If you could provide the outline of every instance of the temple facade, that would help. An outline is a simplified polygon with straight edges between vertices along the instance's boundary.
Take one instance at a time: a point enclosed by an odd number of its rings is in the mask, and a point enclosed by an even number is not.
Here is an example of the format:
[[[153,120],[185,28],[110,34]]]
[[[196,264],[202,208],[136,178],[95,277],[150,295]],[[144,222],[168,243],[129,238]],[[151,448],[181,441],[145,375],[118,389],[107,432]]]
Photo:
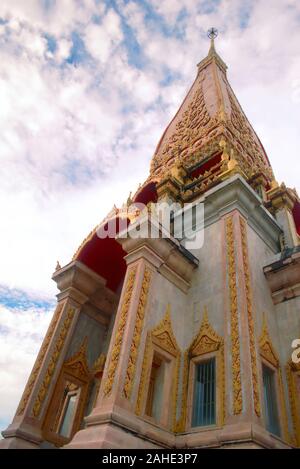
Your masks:
[[[57,265],[53,278],[58,287],[57,306],[12,422],[4,432],[0,446],[7,448],[44,448],[53,447],[76,448],[283,448],[300,447],[300,363],[292,359],[292,341],[300,337],[300,201],[296,191],[276,182],[267,154],[242,109],[227,79],[227,67],[216,51],[212,34],[210,52],[198,65],[197,76],[181,106],[163,134],[152,159],[149,177],[133,196],[119,209],[115,207],[105,220],[92,231],[66,266]],[[155,216],[157,204],[177,208],[171,212],[169,236],[163,236],[165,218]],[[99,236],[99,226],[106,228],[115,225],[115,236]],[[191,229],[177,230],[183,217]],[[156,228],[158,236],[150,236],[152,228]]]

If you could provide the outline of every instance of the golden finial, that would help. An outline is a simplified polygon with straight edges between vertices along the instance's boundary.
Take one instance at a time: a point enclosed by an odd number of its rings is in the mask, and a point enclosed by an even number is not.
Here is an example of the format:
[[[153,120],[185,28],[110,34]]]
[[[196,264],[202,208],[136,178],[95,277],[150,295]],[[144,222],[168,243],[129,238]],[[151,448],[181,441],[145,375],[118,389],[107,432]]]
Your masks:
[[[132,203],[132,193],[131,190],[127,199],[127,207],[131,205]]]
[[[215,28],[213,27],[209,29],[207,33],[207,36],[210,38],[211,42],[209,53],[208,55],[211,55],[216,52],[215,49],[214,44],[214,40],[218,35],[218,30]]]

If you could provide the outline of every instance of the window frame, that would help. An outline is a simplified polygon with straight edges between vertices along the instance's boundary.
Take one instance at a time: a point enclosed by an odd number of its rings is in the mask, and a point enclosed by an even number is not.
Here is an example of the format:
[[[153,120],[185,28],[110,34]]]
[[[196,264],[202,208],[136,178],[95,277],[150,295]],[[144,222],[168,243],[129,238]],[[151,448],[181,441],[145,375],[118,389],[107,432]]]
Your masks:
[[[222,391],[218,385],[220,365],[221,358],[217,351],[204,354],[193,357],[191,357],[189,365],[189,380],[188,387],[187,410],[187,432],[196,432],[208,430],[217,428],[221,427],[221,400],[222,398],[221,393]],[[208,425],[202,425],[194,426],[192,425],[194,396],[195,382],[196,366],[199,364],[204,363],[208,361],[213,358],[215,359],[215,397],[216,401],[215,406],[215,423]]]
[[[263,316],[262,331],[258,343],[259,347],[260,361],[260,381],[261,385],[260,398],[262,405],[262,409],[263,411],[261,417],[266,431],[273,437],[284,441],[289,442],[290,438],[286,404],[287,403],[284,390],[280,360],[278,355],[272,343],[272,340],[268,328],[265,315]],[[274,378],[279,424],[280,435],[279,436],[269,431],[267,428],[266,414],[264,398],[263,380],[262,369],[262,364],[264,364],[273,370],[274,370]]]
[[[77,414],[78,408],[80,401],[80,397],[82,390],[82,386],[77,386],[79,387],[75,390],[69,390],[66,395],[64,401],[61,412],[59,420],[57,426],[57,434],[62,437],[65,438],[71,438],[73,428],[75,419]],[[77,397],[70,424],[70,430],[68,435],[64,435],[61,433],[61,429],[66,415],[68,403],[69,403],[70,399],[73,395],[77,396]]]
[[[167,368],[168,376],[164,381],[169,387],[169,392],[164,391],[165,400],[167,398],[168,405],[164,406],[163,416],[160,421],[159,426],[175,432],[177,421],[178,389],[181,358],[181,351],[178,345],[174,334],[172,328],[170,309],[169,303],[166,309],[166,313],[157,325],[153,329],[148,330],[144,348],[143,360],[141,364],[141,369],[139,385],[135,399],[135,413],[144,420],[157,425],[152,418],[145,415],[145,410],[149,387],[153,358],[155,351],[162,356],[164,356],[169,363]]]
[[[163,349],[156,344],[152,343],[150,358],[149,362],[150,364],[147,377],[145,398],[143,404],[142,416],[145,420],[157,425],[167,428],[169,428],[171,423],[171,415],[172,403],[170,399],[171,390],[176,363],[175,364],[176,359],[173,355]],[[152,416],[146,414],[146,410],[148,398],[150,387],[151,373],[153,364],[153,360],[156,354],[164,363],[165,368],[164,372],[163,393],[161,404],[161,412],[160,417],[158,421]]]
[[[89,394],[90,386],[93,378],[93,374],[89,369],[86,357],[87,345],[87,336],[84,340],[77,353],[64,361],[56,381],[53,387],[52,393],[48,403],[42,425],[42,433],[43,439],[54,444],[55,446],[59,447],[68,443],[77,431],[79,431],[84,417],[84,412]],[[64,394],[66,389],[70,384],[78,387],[80,390],[79,398],[76,404],[76,409],[73,420],[71,432],[69,437],[62,436],[59,432],[60,427],[60,423],[64,415],[64,409],[66,402]]]
[[[267,360],[262,357],[261,360],[262,387],[263,399],[262,398],[264,412],[263,413],[264,425],[267,431],[271,434],[278,438],[282,438],[282,418],[280,404],[280,395],[279,382],[278,367],[276,367]],[[277,413],[279,432],[279,434],[274,433],[267,428],[267,418],[266,405],[264,395],[263,371],[263,367],[268,368],[273,374],[273,384],[274,388]]]

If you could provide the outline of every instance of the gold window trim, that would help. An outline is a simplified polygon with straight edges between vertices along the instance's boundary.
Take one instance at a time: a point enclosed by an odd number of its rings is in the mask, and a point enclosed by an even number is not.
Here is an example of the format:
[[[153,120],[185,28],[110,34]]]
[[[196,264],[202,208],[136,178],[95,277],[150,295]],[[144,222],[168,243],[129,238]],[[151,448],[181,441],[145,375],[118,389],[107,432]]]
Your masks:
[[[87,362],[87,348],[88,340],[86,336],[78,351],[71,357],[64,362],[55,385],[53,393],[47,409],[42,428],[42,433],[44,440],[51,442],[56,446],[62,446],[69,442],[75,434],[80,428],[84,415],[89,396],[90,389],[92,384],[95,380],[99,382],[97,385],[99,389],[106,358],[102,353],[95,362],[91,371]],[[63,418],[65,401],[63,393],[67,382],[70,388],[80,388],[79,397],[78,401],[72,422],[72,428],[69,438],[65,437],[59,434],[59,429]],[[97,389],[93,405],[95,404],[97,397]]]
[[[206,308],[205,308],[202,322],[198,333],[192,341],[190,345],[186,350],[184,356],[183,379],[181,416],[177,422],[175,432],[184,432],[190,424],[191,407],[188,413],[188,403],[193,390],[191,389],[192,373],[192,361],[194,363],[203,361],[207,358],[215,357],[216,361],[216,394],[217,398],[216,417],[216,426],[223,426],[226,418],[225,369],[224,346],[224,340],[213,329],[209,322]],[[199,429],[201,427],[195,427]]]
[[[64,436],[60,434],[60,433],[66,414],[69,401],[69,397],[74,396],[72,395],[78,396],[77,403],[76,401],[75,411],[72,417],[70,426],[71,430],[70,435],[66,436],[65,438],[69,438],[71,436],[73,427],[77,412],[78,407],[80,400],[81,388],[76,386],[75,390],[70,390],[68,391],[62,404],[62,408],[60,412],[59,419],[57,425],[57,433],[64,438],[64,437]],[[75,388],[74,384],[73,385]]]
[[[281,432],[281,438],[285,440],[287,443],[291,443],[291,439],[288,428],[288,422],[286,404],[285,395],[283,385],[282,374],[279,357],[272,343],[265,317],[264,316],[263,322],[262,331],[261,335],[259,339],[259,350],[261,358],[261,363],[266,365],[270,367],[275,372],[276,378],[276,391],[278,402],[279,423]]]
[[[290,359],[286,366],[286,373],[288,386],[289,398],[289,402],[291,413],[293,427],[293,431],[292,444],[297,447],[300,447],[300,396],[297,392],[296,385],[296,379],[300,379],[300,363],[296,364]]]
[[[171,412],[171,427],[174,428],[176,423],[176,415],[178,391],[179,373],[181,353],[180,349],[178,345],[172,328],[170,312],[170,305],[168,305],[165,315],[158,325],[148,332],[146,342],[141,374],[135,411],[137,415],[144,416],[151,370],[152,364],[152,359],[155,351],[159,352],[160,351],[166,352],[174,363],[173,367],[171,380],[173,384],[170,408]]]

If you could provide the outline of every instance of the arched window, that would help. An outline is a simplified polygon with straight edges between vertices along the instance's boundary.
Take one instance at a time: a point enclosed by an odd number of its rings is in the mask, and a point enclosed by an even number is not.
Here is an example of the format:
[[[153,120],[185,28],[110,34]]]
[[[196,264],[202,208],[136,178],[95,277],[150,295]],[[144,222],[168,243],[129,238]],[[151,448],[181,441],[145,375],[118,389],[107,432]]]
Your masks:
[[[223,339],[214,331],[209,322],[206,310],[205,310],[200,330],[185,353],[185,357],[183,383],[182,408],[181,417],[177,423],[176,430],[180,432],[198,428],[202,428],[214,425],[221,426],[224,424],[225,416],[225,384],[224,361],[224,346]]]
[[[265,320],[264,321],[262,331],[259,341],[259,345],[262,368],[262,383],[263,391],[264,413],[265,425],[267,430],[274,435],[281,436],[287,441],[289,440],[289,435],[285,400],[283,387],[281,370],[279,358],[272,344]]]
[[[170,312],[168,308],[165,316],[159,324],[153,330],[148,332],[146,341],[144,357],[140,382],[136,406],[136,414],[141,416],[148,420],[161,425],[167,428],[173,428],[176,421],[176,409],[178,385],[178,377],[180,361],[180,351],[173,333],[171,323]]]
[[[82,426],[84,416],[90,413],[95,403],[99,389],[105,361],[105,356],[101,354],[90,371],[86,358],[87,338],[85,338],[77,353],[73,356],[65,361],[59,375],[50,401],[48,406],[42,428],[44,440],[52,443],[56,446],[62,446],[68,443],[74,435]]]

